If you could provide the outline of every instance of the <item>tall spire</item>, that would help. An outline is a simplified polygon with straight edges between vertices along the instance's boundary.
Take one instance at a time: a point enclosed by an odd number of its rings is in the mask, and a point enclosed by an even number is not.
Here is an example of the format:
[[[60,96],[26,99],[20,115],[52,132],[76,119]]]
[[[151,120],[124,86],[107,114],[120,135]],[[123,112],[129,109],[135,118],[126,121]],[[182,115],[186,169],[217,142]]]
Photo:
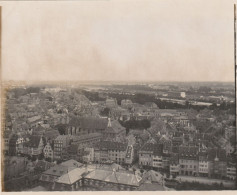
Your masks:
[[[109,116],[108,121],[108,125],[106,126],[111,127],[112,127],[111,122],[111,118]]]
[[[218,161],[219,160],[217,156],[217,151],[216,149],[216,154],[215,161]]]

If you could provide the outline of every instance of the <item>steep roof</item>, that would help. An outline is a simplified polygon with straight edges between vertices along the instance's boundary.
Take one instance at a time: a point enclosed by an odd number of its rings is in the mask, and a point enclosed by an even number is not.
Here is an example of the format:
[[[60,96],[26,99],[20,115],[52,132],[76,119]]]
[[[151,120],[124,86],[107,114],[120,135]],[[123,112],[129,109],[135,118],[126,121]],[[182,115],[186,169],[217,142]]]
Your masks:
[[[113,171],[114,170],[119,171],[124,170],[126,169],[121,166],[121,165],[114,163],[110,164],[100,164],[99,167],[95,167],[103,170]]]
[[[44,171],[56,165],[53,163],[48,162],[46,161],[40,160],[36,163],[35,168],[36,169],[42,171]]]
[[[126,129],[119,124],[114,123],[116,122],[113,123],[112,121],[112,126],[111,127],[107,127],[105,131],[103,133],[107,134],[106,133],[108,132],[109,133],[118,133],[122,131],[126,131],[124,130]],[[117,123],[119,123],[118,120]],[[115,124],[117,125],[114,125]]]
[[[142,179],[143,177],[143,180],[147,180],[145,181],[149,180],[149,182],[154,183],[162,183],[162,181],[163,175],[158,172],[154,171],[155,170],[151,170],[147,172],[143,175]]]
[[[61,163],[61,165],[68,167],[79,167],[83,166],[83,164],[79,162],[78,162],[75,160],[71,159],[67,161]]]
[[[103,150],[118,150],[125,151],[127,147],[127,144],[119,142],[105,141],[101,141],[103,142],[98,142],[100,143],[96,144],[97,147]]]
[[[146,102],[144,105],[144,106],[149,107],[153,107],[157,108],[157,104],[156,104],[153,102]]]
[[[27,123],[30,123],[38,121],[41,119],[41,116],[34,116],[30,118],[29,117],[27,121],[29,122]]]
[[[79,144],[74,144],[74,143],[70,145],[67,147],[67,149],[68,153],[73,154],[77,154],[78,152]]]
[[[87,169],[84,167],[82,168],[76,168],[61,176],[56,180],[57,183],[68,184],[70,185],[81,179],[83,174],[87,173]]]
[[[48,175],[57,176],[59,177],[67,173],[76,168],[77,167],[69,167],[61,165],[54,165],[56,166],[52,167],[44,172],[43,173],[43,174]]]
[[[141,191],[164,191],[165,189],[163,186],[155,183],[145,183],[141,184],[141,185],[138,190]]]
[[[45,130],[44,137],[45,137],[49,139],[54,139],[59,135],[59,131],[57,130],[47,130],[46,132]]]
[[[179,158],[191,159],[196,160],[198,156],[198,147],[190,147],[183,146],[179,147]]]
[[[226,155],[226,151],[223,149],[209,149],[207,150],[208,156],[208,160],[210,161],[214,161],[216,158],[217,157],[219,161],[226,161],[227,157]]]
[[[78,126],[84,129],[106,129],[108,122],[109,121],[105,118],[89,117],[73,117],[69,122],[69,126],[71,126],[78,127]]]
[[[91,133],[89,134],[77,136],[74,135],[72,138],[73,140],[73,142],[79,142],[87,139],[99,137],[102,135],[99,133]]]
[[[8,138],[9,139],[11,137],[12,133],[12,131],[6,130],[4,131],[3,132],[3,138]]]
[[[163,154],[163,146],[164,145],[160,144],[146,143],[141,149],[140,151],[152,152],[153,154],[159,156]]]
[[[139,181],[140,183],[141,178],[140,178],[132,173],[124,172],[120,172],[104,170],[96,169],[85,176],[85,178],[90,179],[98,180],[108,182],[127,185],[133,186],[137,186],[136,187],[140,185]]]
[[[36,148],[39,146],[40,141],[42,137],[37,135],[33,135],[29,137],[29,141],[25,143],[24,144],[25,147],[29,147]]]

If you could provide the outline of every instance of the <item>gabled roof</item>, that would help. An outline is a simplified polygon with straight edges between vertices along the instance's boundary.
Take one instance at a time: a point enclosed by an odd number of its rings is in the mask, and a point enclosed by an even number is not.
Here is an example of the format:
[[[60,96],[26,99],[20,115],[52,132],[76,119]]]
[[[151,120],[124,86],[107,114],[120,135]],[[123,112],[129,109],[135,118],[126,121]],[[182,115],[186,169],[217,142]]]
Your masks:
[[[46,132],[45,130],[44,137],[45,137],[49,139],[54,139],[59,135],[59,131],[57,130],[47,130]]]
[[[43,173],[43,174],[48,175],[57,176],[59,177],[67,173],[76,168],[77,167],[69,167],[61,165],[54,165],[56,166],[52,167],[44,172]]]
[[[165,189],[163,186],[155,183],[145,183],[141,184],[141,185],[138,190],[141,191],[164,191]]]
[[[34,116],[30,118],[28,118],[28,123],[30,123],[38,121],[41,119],[41,116]]]
[[[198,147],[190,147],[183,146],[179,147],[179,158],[191,159],[195,159],[193,160],[197,159],[198,155]]]
[[[83,164],[79,162],[78,162],[75,160],[71,159],[67,161],[61,163],[61,165],[68,167],[79,167],[83,166]]]
[[[146,143],[140,150],[140,152],[151,152],[155,155],[160,156],[163,154],[163,146],[164,145],[160,144]]]
[[[83,174],[87,173],[87,169],[84,167],[82,168],[76,168],[61,176],[56,180],[57,183],[68,184],[70,185],[81,179]]]
[[[73,117],[69,122],[69,126],[80,127],[83,129],[106,129],[108,122],[109,121],[105,118],[89,117]]]
[[[48,162],[46,161],[40,160],[36,163],[35,168],[36,169],[42,171],[44,171],[56,165],[53,163]]]
[[[121,166],[121,165],[114,163],[110,164],[101,164],[99,165],[99,169],[101,169],[111,171],[115,170],[118,171],[124,170],[126,169]]]
[[[144,105],[144,106],[149,107],[156,107],[157,109],[157,104],[156,104],[153,102],[146,102]]]
[[[72,144],[68,146],[67,149],[68,153],[75,154],[79,153],[78,152],[79,144]]]
[[[42,137],[37,135],[33,135],[29,137],[29,142],[25,142],[24,145],[26,147],[37,148],[39,145],[40,141]]]
[[[89,133],[91,134],[87,134],[78,136],[74,135],[73,138],[72,136],[73,142],[78,142],[83,141],[87,139],[91,139],[94,138],[99,137],[102,135],[99,133]]]
[[[86,179],[92,179],[97,180],[114,183],[128,185],[132,186],[136,186],[136,187],[140,185],[139,181],[140,183],[141,178],[140,178],[132,173],[124,172],[120,172],[104,170],[96,169],[85,176]]]
[[[97,142],[96,147],[101,149],[102,150],[118,150],[125,151],[127,147],[127,145],[128,144],[119,142],[107,141],[103,141],[98,143]]]
[[[210,161],[214,161],[217,157],[218,161],[225,161],[227,160],[226,151],[223,149],[209,149],[207,150],[208,156],[208,160]]]
[[[12,135],[12,131],[6,130],[3,132],[3,138],[8,138],[9,139]]]
[[[142,178],[146,180],[149,180],[149,182],[154,183],[162,183],[162,181],[163,175],[158,172],[154,171],[155,170],[151,170],[147,172],[143,175],[143,176]]]

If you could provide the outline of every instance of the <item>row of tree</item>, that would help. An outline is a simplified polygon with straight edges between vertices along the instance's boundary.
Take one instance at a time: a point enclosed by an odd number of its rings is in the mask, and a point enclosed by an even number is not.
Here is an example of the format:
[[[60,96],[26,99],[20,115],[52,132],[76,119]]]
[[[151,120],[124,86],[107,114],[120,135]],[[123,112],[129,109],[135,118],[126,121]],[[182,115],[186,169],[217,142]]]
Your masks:
[[[210,106],[203,106],[193,105],[188,101],[186,101],[184,105],[179,103],[171,102],[155,98],[155,96],[154,95],[138,93],[134,95],[128,94],[123,94],[116,93],[108,95],[113,98],[116,98],[117,100],[118,105],[121,105],[121,101],[124,99],[129,99],[134,103],[144,104],[147,102],[154,102],[161,109],[191,109],[191,108],[198,111],[202,110],[208,107],[209,109],[214,110],[228,110],[230,115],[231,114],[235,114],[235,103],[223,102],[222,102],[218,107],[216,103],[214,103]],[[95,92],[83,91],[83,93],[89,100],[94,101],[103,101],[106,99],[101,97],[100,97],[98,92]]]
[[[31,93],[39,93],[40,91],[40,87],[29,87],[25,88],[14,88],[10,91],[13,92],[15,94],[15,98],[19,98],[21,96]]]
[[[129,130],[130,129],[141,129],[141,130],[150,128],[151,127],[151,123],[150,121],[146,119],[140,120],[130,119],[132,120],[124,121],[120,121],[119,119],[120,124],[124,127]]]

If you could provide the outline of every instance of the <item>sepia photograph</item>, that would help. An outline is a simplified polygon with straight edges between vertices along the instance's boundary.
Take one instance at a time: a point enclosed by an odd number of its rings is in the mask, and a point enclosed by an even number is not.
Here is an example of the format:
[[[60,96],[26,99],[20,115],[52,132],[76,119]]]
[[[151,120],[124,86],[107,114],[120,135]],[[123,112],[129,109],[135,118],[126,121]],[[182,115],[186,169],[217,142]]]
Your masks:
[[[39,192],[112,191],[156,192],[161,191],[229,191],[237,190],[237,178],[236,85],[236,2],[220,0],[109,0],[76,0],[74,1],[0,1],[1,117],[1,192]]]

